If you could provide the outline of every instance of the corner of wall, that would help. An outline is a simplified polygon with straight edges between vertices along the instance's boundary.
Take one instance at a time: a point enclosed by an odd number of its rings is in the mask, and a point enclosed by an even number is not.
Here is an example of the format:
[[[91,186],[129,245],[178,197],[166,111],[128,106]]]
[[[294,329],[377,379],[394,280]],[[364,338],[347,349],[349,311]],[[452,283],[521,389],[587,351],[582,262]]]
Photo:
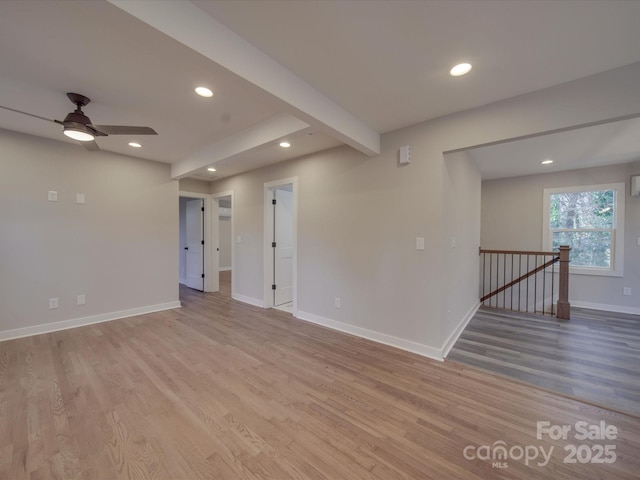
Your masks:
[[[460,321],[453,331],[445,341],[442,348],[443,358],[446,358],[460,336],[477,311],[480,306],[480,301],[478,300]]]

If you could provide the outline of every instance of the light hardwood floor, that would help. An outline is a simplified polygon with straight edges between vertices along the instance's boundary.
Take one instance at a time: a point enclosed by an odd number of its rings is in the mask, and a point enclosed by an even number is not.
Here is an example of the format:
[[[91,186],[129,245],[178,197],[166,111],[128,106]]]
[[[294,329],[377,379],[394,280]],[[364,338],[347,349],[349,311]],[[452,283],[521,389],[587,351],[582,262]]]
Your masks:
[[[446,359],[460,362],[514,378],[586,401],[640,417],[640,316],[634,315],[577,308],[573,307],[570,321],[560,321],[553,317],[482,308],[478,311],[454,346]]]
[[[439,362],[300,321],[286,313],[247,306],[218,294],[206,294],[181,288],[183,308],[0,343],[0,479],[170,479],[273,479],[384,480],[407,479],[637,479],[640,471],[640,425],[638,419],[599,408],[453,362]],[[536,421],[572,426],[579,421],[614,425],[620,433],[615,440],[591,441],[564,440],[536,439]],[[510,447],[554,447],[549,463],[539,467],[540,457],[526,466],[524,458],[508,458],[506,468],[492,468],[491,461],[464,458],[476,448],[502,441]],[[564,463],[566,444],[613,444],[617,458],[612,464]]]
[[[222,296],[226,298],[231,298],[231,277],[232,271],[223,271],[219,273],[219,291],[218,293]]]

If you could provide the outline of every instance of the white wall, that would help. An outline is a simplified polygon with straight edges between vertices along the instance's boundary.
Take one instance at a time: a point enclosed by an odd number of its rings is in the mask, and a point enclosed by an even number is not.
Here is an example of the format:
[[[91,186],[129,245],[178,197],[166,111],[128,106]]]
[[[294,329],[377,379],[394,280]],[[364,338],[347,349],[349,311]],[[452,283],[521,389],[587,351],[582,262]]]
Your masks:
[[[547,188],[625,182],[625,228],[624,273],[623,278],[588,275],[570,275],[569,301],[574,305],[640,314],[640,247],[637,243],[640,233],[640,198],[629,195],[631,175],[640,175],[640,161],[627,164],[527,176],[515,178],[486,181],[482,183],[482,204],[481,241],[483,248],[502,249],[543,250],[542,242],[543,190]],[[633,296],[622,296],[623,287],[631,287]]]
[[[444,197],[441,224],[446,227],[442,229],[444,237],[443,242],[445,265],[442,277],[445,285],[446,311],[443,317],[443,337],[445,350],[450,349],[464,327],[479,305],[478,294],[478,284],[479,266],[478,257],[478,237],[480,230],[480,206],[481,180],[480,173],[475,164],[464,152],[446,154],[444,164],[443,191]]]
[[[190,178],[184,178],[179,180],[179,190],[182,192],[186,192],[206,194],[210,193],[211,187],[211,182],[204,181]]]
[[[223,271],[231,269],[231,254],[232,238],[231,217],[219,217],[219,270]]]
[[[0,315],[0,339],[64,327],[147,310],[178,306],[178,259],[176,253],[178,246],[178,183],[171,180],[169,165],[103,152],[88,152],[79,146],[0,130]],[[48,298],[59,297],[59,309],[49,310]],[[58,192],[58,202],[47,202],[47,194],[51,189]],[[76,204],[76,193],[85,193],[86,205]],[[86,294],[86,305],[76,306],[76,296]]]
[[[478,302],[478,270],[480,179],[478,172],[463,155],[445,161],[443,153],[513,138],[541,133],[640,112],[640,96],[636,94],[640,80],[640,63],[631,66],[399,130],[383,135],[380,156],[369,158],[347,147],[341,147],[212,183],[212,192],[235,190],[235,233],[243,239],[236,247],[236,297],[259,304],[263,301],[263,183],[295,176],[299,178],[298,243],[298,311],[300,317],[430,356],[442,357]],[[405,144],[412,147],[412,163],[405,167],[398,167],[398,149]],[[425,237],[425,251],[415,250],[416,237]],[[335,296],[341,297],[342,308],[334,308]],[[456,238],[456,248],[451,248],[451,237]]]

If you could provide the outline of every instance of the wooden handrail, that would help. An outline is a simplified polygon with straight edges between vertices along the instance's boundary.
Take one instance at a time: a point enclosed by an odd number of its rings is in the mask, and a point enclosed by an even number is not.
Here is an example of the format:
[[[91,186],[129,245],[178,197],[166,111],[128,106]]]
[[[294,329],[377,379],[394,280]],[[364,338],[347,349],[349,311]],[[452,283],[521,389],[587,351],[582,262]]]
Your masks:
[[[558,251],[552,251],[548,252],[542,251],[526,251],[504,250],[492,250],[479,248],[479,255],[483,253],[498,254],[508,254],[531,255],[548,256],[552,256],[552,255],[556,256],[560,255]]]

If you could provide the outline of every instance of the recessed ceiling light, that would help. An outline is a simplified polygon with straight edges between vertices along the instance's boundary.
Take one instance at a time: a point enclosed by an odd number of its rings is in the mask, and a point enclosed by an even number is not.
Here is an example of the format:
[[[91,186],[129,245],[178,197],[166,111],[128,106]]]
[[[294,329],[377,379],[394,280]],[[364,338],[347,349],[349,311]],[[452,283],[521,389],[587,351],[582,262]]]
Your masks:
[[[214,172],[217,170],[215,169],[216,168],[210,167],[206,169],[210,172]]]
[[[136,142],[129,142],[128,145],[135,148],[141,148],[142,145]]]
[[[461,63],[459,64],[454,66],[450,71],[450,75],[455,76],[461,76],[466,74],[472,69],[472,65],[468,63]]]
[[[279,143],[280,147],[284,148],[288,148],[292,145],[290,143],[286,141],[283,141]]]
[[[199,95],[203,97],[211,97],[213,96],[213,92],[209,88],[201,86],[195,88],[195,92]]]
[[[554,163],[555,162],[551,159],[546,159],[540,162],[542,165],[546,165]]]

